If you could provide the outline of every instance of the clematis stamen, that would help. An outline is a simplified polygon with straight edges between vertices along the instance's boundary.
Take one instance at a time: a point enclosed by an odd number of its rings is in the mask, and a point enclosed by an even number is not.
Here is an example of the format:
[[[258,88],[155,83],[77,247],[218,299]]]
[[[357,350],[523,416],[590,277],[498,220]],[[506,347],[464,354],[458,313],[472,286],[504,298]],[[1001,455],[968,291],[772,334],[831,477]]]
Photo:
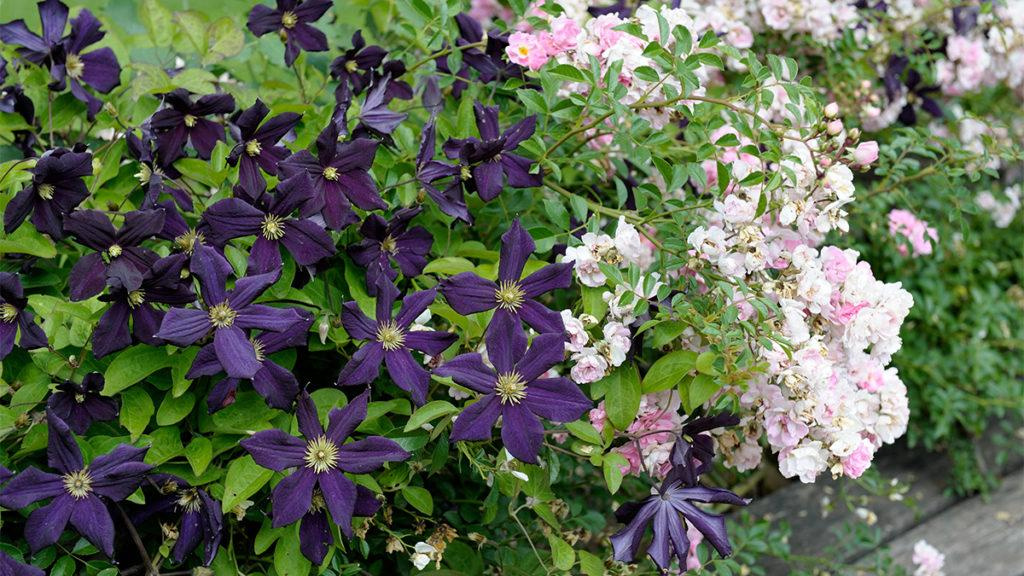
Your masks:
[[[404,331],[393,321],[389,321],[380,323],[376,336],[377,341],[380,342],[385,351],[392,351],[404,347],[405,337]]]
[[[526,384],[518,373],[513,372],[498,375],[495,390],[502,404],[518,404],[526,397]]]
[[[133,309],[138,307],[145,302],[145,291],[141,289],[130,291],[127,298],[129,306]]]
[[[208,314],[210,322],[217,328],[226,328],[232,326],[238,313],[232,309],[227,301],[225,301],[209,308]]]
[[[261,225],[261,230],[263,237],[269,240],[278,240],[285,235],[285,230],[280,216],[271,213],[265,216]]]
[[[176,503],[184,512],[198,512],[202,506],[202,501],[199,494],[199,490],[195,488],[190,488],[179,491],[179,497]]]
[[[307,467],[312,469],[316,473],[324,473],[335,468],[338,461],[338,449],[335,443],[330,440],[325,436],[320,436],[308,442],[304,459]]]
[[[83,469],[71,472],[63,476],[63,484],[66,491],[76,499],[82,499],[89,495],[92,491],[92,479],[87,470]]]
[[[331,181],[337,181],[339,176],[336,168],[329,166],[324,168],[322,174],[325,179]]]
[[[13,323],[17,319],[18,313],[18,309],[13,305],[8,303],[0,304],[0,321],[8,323]]]
[[[84,63],[77,54],[67,54],[65,62],[65,66],[66,74],[71,78],[76,80],[80,79],[84,71]]]
[[[44,183],[37,186],[36,190],[39,197],[45,200],[52,200],[54,196],[55,191],[55,187],[51,184]]]
[[[525,293],[517,281],[509,280],[501,280],[499,284],[498,288],[495,292],[495,299],[499,308],[514,312],[519,309],[525,298]]]
[[[286,11],[282,14],[281,21],[282,25],[286,28],[290,29],[294,27],[298,22],[298,17],[294,12],[290,11]]]
[[[260,155],[262,151],[262,145],[257,139],[253,139],[246,142],[245,147],[245,152],[250,156],[254,157]]]

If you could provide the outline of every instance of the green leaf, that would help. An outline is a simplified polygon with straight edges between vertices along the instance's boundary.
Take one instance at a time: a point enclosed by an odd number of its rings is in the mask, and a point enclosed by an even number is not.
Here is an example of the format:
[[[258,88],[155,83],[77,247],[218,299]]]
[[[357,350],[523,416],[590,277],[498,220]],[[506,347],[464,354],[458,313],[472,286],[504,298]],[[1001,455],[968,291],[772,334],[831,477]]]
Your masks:
[[[570,570],[575,563],[575,552],[571,546],[556,534],[553,533],[548,536],[549,543],[552,553],[552,557],[555,567],[561,570],[566,571]]]
[[[635,417],[639,408],[641,393],[641,385],[636,366],[631,364],[624,364],[603,379],[606,383],[606,389],[605,400],[607,417],[616,429],[624,430],[631,424]]]
[[[642,389],[645,394],[671,389],[677,385],[695,366],[698,357],[697,353],[687,350],[678,350],[661,357],[654,363],[644,377]]]
[[[714,362],[718,355],[712,351],[704,351],[696,359],[695,366],[699,373],[710,375],[716,375],[717,371],[714,367]]]
[[[274,567],[280,576],[308,576],[312,564],[301,552],[299,546],[298,523],[286,531],[277,541],[274,554]]]
[[[225,476],[224,493],[222,504],[222,511],[226,513],[261,489],[272,477],[273,471],[262,467],[255,463],[251,456],[247,455],[233,461],[230,465]]]
[[[165,395],[157,411],[156,421],[159,426],[170,426],[182,420],[192,411],[195,401],[195,397],[191,392],[187,392],[176,399],[170,392]]]
[[[574,436],[583,441],[598,446],[603,446],[603,441],[600,435],[594,427],[588,422],[580,421],[576,421],[565,424],[566,429]]]
[[[172,24],[172,16],[170,11],[157,0],[143,0],[139,5],[137,10],[139,19],[145,27],[153,45],[157,47],[165,47],[172,43],[174,28]]]
[[[154,412],[154,406],[149,392],[141,387],[127,389],[121,396],[120,423],[130,432],[132,441],[138,439],[147,426]]]
[[[211,441],[201,436],[195,436],[185,449],[185,455],[193,471],[197,476],[202,474],[206,469],[211,461],[213,452]]]
[[[104,373],[105,383],[102,393],[106,396],[112,396],[132,386],[157,371],[168,366],[171,358],[164,348],[140,344],[124,350],[116,355]]]
[[[433,260],[425,266],[423,272],[430,274],[439,274],[451,276],[459,273],[474,270],[475,266],[472,262],[467,259],[459,257],[441,257]]]
[[[176,427],[157,428],[149,437],[150,441],[150,446],[145,458],[145,462],[154,466],[158,466],[180,455],[185,451],[181,441],[180,430]]]
[[[552,76],[563,80],[573,82],[588,83],[589,81],[583,73],[577,67],[566,64],[560,64],[549,68],[545,71]],[[528,92],[537,92],[532,90]]]
[[[52,240],[38,232],[33,226],[21,226],[10,234],[0,238],[0,255],[7,254],[26,254],[46,259],[56,257],[56,249]]]
[[[686,397],[689,399],[689,406],[691,410],[703,404],[720,389],[720,386],[712,377],[705,374],[698,374],[689,384]],[[683,391],[681,390],[681,397]]]
[[[208,48],[202,60],[203,65],[208,65],[239,54],[244,47],[245,37],[241,27],[230,18],[223,17],[211,24],[209,28],[207,37],[209,41]]]
[[[401,493],[406,500],[415,508],[426,515],[431,515],[433,511],[433,500],[429,491],[424,488],[415,486],[407,486],[401,489]]]
[[[606,454],[602,463],[603,475],[610,493],[615,494],[620,488],[623,478],[621,467],[628,465],[628,461],[620,454],[611,452]]]
[[[457,137],[463,138],[476,135],[474,110],[473,109],[473,98],[463,98],[460,103],[457,113],[456,122]]]
[[[208,20],[206,16],[199,12],[195,11],[185,11],[183,12],[176,12],[174,17],[178,24],[178,29],[184,36],[195,52],[201,55],[205,54],[207,50],[207,40]]]
[[[600,558],[586,551],[580,550],[578,552],[580,568],[581,572],[588,576],[604,576],[605,572],[604,561]]]
[[[416,410],[411,417],[404,428],[405,433],[420,428],[424,424],[442,416],[453,413],[458,412],[459,409],[447,401],[441,400],[437,400],[428,403]]]

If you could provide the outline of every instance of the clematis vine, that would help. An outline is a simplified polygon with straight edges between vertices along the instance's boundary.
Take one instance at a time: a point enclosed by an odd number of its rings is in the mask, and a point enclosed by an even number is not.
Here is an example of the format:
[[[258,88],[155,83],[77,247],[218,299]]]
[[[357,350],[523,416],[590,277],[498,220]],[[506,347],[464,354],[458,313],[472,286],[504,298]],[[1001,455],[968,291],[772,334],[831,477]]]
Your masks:
[[[191,144],[200,158],[209,159],[217,142],[226,140],[224,126],[206,116],[229,114],[235,110],[235,99],[229,94],[212,94],[204,95],[193,101],[189,91],[180,88],[163,95],[164,108],[153,113],[150,123],[157,146],[157,155],[162,165],[169,165],[182,156],[186,145]]]
[[[341,315],[342,324],[352,338],[366,341],[343,368],[337,380],[338,385],[357,385],[371,382],[378,376],[381,363],[386,364],[389,376],[401,388],[409,392],[417,406],[425,402],[431,376],[412,355],[410,350],[417,350],[432,356],[438,356],[458,339],[456,334],[425,330],[410,331],[412,324],[436,298],[436,288],[406,295],[396,316],[393,312],[393,306],[398,296],[398,291],[389,281],[378,287],[375,321],[368,318],[354,301],[345,303]]]
[[[364,474],[380,468],[384,463],[404,461],[411,455],[392,440],[379,436],[372,436],[351,442],[345,442],[366,417],[369,395],[368,390],[343,407],[330,410],[326,432],[319,419],[316,407],[308,394],[301,394],[295,409],[301,437],[292,436],[279,429],[262,430],[241,441],[242,445],[259,465],[278,472],[295,469],[275,486],[272,493],[272,527],[286,526],[301,520],[300,537],[304,554],[313,560],[326,544],[325,510],[347,538],[353,536],[351,522],[354,515],[375,512],[376,506],[367,502],[375,499],[372,492],[354,483],[346,474]]]
[[[31,213],[31,221],[36,229],[51,236],[55,240],[63,238],[63,219],[90,194],[82,178],[92,174],[92,154],[58,147],[43,154],[30,171],[33,175],[31,183],[14,196],[5,208],[4,217],[5,232],[9,234],[19,227]]]
[[[274,116],[264,122],[270,110],[259,98],[252,106],[236,114],[232,127],[232,136],[237,143],[230,153],[227,159],[230,165],[239,167],[239,187],[244,195],[254,200],[266,190],[266,182],[260,170],[274,177],[278,172],[277,164],[289,155],[288,149],[278,144],[283,137],[298,124],[301,118],[300,114],[288,112]]]
[[[351,203],[366,211],[386,209],[387,205],[380,197],[377,187],[369,173],[379,144],[373,140],[361,138],[339,144],[339,129],[337,123],[331,122],[320,134],[316,141],[317,157],[306,150],[301,150],[279,164],[280,171],[288,179],[304,172],[312,179],[317,194],[305,206],[301,212],[306,217],[320,212],[329,229],[340,230],[357,221],[357,217],[351,208]]]
[[[379,286],[386,284],[394,284],[399,273],[391,266],[395,263],[407,279],[420,275],[426,265],[426,257],[433,243],[433,237],[425,228],[418,226],[409,228],[410,221],[422,211],[422,207],[397,209],[390,220],[385,221],[382,217],[372,213],[365,219],[359,231],[364,239],[348,248],[348,253],[356,263],[366,269],[366,282],[370,295],[377,295]]]
[[[483,395],[478,400],[460,413],[452,428],[450,441],[489,440],[498,418],[502,420],[501,436],[504,447],[513,457],[528,463],[537,463],[544,434],[542,419],[558,422],[574,422],[593,406],[575,383],[564,377],[542,377],[554,366],[562,361],[564,356],[564,336],[561,332],[542,334],[535,337],[528,350],[526,336],[512,315],[496,315],[485,337],[488,357],[493,367],[488,367],[479,353],[468,353],[457,356],[437,368],[435,374],[452,378],[457,383]]]
[[[321,18],[333,5],[333,0],[276,0],[276,9],[257,3],[249,13],[247,26],[254,35],[259,36],[274,32],[278,34],[285,47],[285,62],[288,67],[293,65],[301,51],[314,52],[323,52],[329,50],[326,35],[311,24]]]
[[[96,457],[87,467],[77,443],[68,425],[53,413],[48,411],[47,418],[49,437],[47,448],[48,464],[56,474],[29,467],[12,478],[0,491],[0,505],[13,510],[21,509],[40,500],[52,498],[51,502],[31,512],[26,523],[25,536],[33,553],[58,541],[69,522],[84,537],[110,558],[113,554],[114,526],[105,502],[118,502],[125,499],[137,489],[152,467],[142,461],[148,449],[119,444],[110,453]]]
[[[178,535],[171,550],[170,559],[175,563],[180,564],[195,550],[202,546],[202,566],[210,566],[215,556],[222,538],[223,520],[221,503],[212,498],[207,491],[190,484],[180,477],[168,474],[152,474],[142,488],[154,488],[155,494],[147,495],[147,501],[140,511],[132,515],[131,520],[136,525],[154,516],[175,518]]]
[[[282,269],[281,247],[285,248],[300,266],[310,266],[335,253],[334,241],[321,225],[308,218],[295,217],[291,214],[315,197],[313,184],[308,175],[301,173],[283,181],[277,186],[276,193],[262,197],[258,207],[238,198],[224,199],[207,208],[202,217],[209,226],[212,241],[220,245],[233,238],[248,236],[257,237],[249,253],[247,274],[260,274]]]
[[[522,274],[527,261],[537,246],[517,218],[503,236],[497,282],[483,278],[472,272],[463,272],[444,280],[441,285],[442,292],[450,306],[460,314],[465,315],[495,309],[492,324],[504,316],[523,321],[540,333],[563,333],[564,325],[560,313],[548,308],[535,300],[541,295],[556,289],[569,287],[572,280],[572,265],[565,263],[549,264],[522,279]]]
[[[308,337],[308,331],[313,321],[313,316],[305,311],[299,309],[295,309],[302,319],[281,332],[264,331],[250,339],[261,367],[252,377],[253,388],[267,401],[268,406],[283,410],[290,409],[300,389],[298,381],[292,373],[269,358],[270,355],[285,349],[304,346]],[[215,345],[207,344],[198,352],[186,377],[192,379],[204,376],[211,376],[223,371],[222,363],[218,360]],[[210,390],[207,402],[209,412],[212,413],[234,403],[240,378],[227,377],[216,383]]]
[[[119,412],[118,403],[115,398],[107,397],[101,395],[105,382],[103,375],[97,372],[92,372],[83,377],[81,384],[67,380],[58,385],[57,390],[48,398],[47,405],[48,410],[65,422],[74,433],[80,435],[85,434],[91,424],[97,421],[108,421],[117,418]]]
[[[13,349],[17,337],[19,346],[27,350],[47,347],[47,338],[41,327],[34,322],[34,315],[26,309],[28,301],[24,294],[23,288],[17,275],[9,272],[0,272],[0,361],[8,356]]]
[[[116,276],[122,279],[124,284],[135,285],[140,284],[144,273],[159,257],[153,252],[139,244],[163,230],[165,215],[164,209],[132,211],[125,215],[123,226],[116,230],[107,215],[97,210],[79,210],[65,217],[64,231],[82,244],[96,251],[78,259],[71,271],[69,279],[71,301],[78,301],[90,298],[102,292],[109,276]]]
[[[257,329],[279,332],[287,329],[302,320],[303,316],[294,308],[278,308],[252,303],[255,299],[279,279],[280,271],[239,278],[233,290],[226,291],[222,285],[211,284],[200,276],[200,282],[204,287],[205,308],[201,309],[191,308],[171,308],[165,315],[156,337],[178,346],[188,346],[211,334],[217,358],[228,375],[233,378],[251,379],[263,366],[257,354],[256,347],[246,334],[246,330]]]

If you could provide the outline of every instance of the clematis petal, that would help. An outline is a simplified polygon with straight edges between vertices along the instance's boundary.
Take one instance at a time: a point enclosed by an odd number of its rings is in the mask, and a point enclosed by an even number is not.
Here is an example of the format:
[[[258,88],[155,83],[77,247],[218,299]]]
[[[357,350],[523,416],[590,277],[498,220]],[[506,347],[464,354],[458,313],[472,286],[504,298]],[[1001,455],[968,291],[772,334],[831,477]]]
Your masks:
[[[337,382],[340,386],[363,384],[373,381],[378,376],[380,366],[384,359],[384,351],[382,345],[378,342],[374,341],[365,344],[354,354],[338,376]]]
[[[171,308],[166,313],[156,336],[161,339],[178,346],[184,347],[192,344],[207,334],[212,328],[207,311],[182,308]]]
[[[334,544],[334,538],[329,525],[326,510],[310,510],[301,520],[299,530],[300,552],[315,565],[322,564],[330,547]]]
[[[516,315],[504,309],[497,309],[494,314],[485,334],[485,340],[488,357],[498,374],[510,373],[526,352],[527,338]],[[527,382],[531,379],[524,376]]]
[[[317,409],[310,395],[306,392],[302,392],[298,397],[295,410],[300,431],[306,439],[311,440],[324,435],[324,431],[318,415]]]
[[[335,470],[319,475],[319,484],[326,504],[333,520],[347,537],[352,537],[351,522],[358,494],[357,487],[352,481],[339,471]]]
[[[114,526],[112,519],[106,507],[98,497],[88,496],[74,501],[69,521],[76,530],[108,557],[113,557]]]
[[[495,394],[489,394],[464,409],[454,421],[450,438],[451,441],[489,440],[493,435],[493,429],[497,419],[501,414],[501,403]]]
[[[33,511],[28,517],[25,527],[25,537],[33,554],[46,547],[58,541],[70,518],[75,501],[74,497],[69,494],[65,493],[58,496],[50,503]]]
[[[521,358],[515,367],[516,372],[528,383],[538,378],[546,372],[553,366],[561,362],[564,357],[564,335],[560,333],[556,334],[541,334],[535,338],[529,349]]]
[[[303,324],[306,316],[296,308],[279,308],[256,304],[252,304],[237,310],[234,326],[244,329],[252,329],[256,328],[276,332],[280,332],[292,329]]]
[[[336,252],[334,241],[324,228],[311,220],[302,220],[295,219],[285,222],[285,234],[280,241],[288,250],[298,265],[305,266],[311,266],[332,255]]]
[[[429,289],[409,294],[402,301],[401,307],[395,319],[396,323],[403,328],[408,328],[415,320],[419,316],[433,303],[436,297],[436,288]]]
[[[266,273],[248,276],[239,279],[236,283],[234,288],[228,296],[228,301],[234,310],[239,310],[249,305],[260,295],[277,281],[280,277],[280,271]]]
[[[384,355],[389,375],[396,385],[404,390],[409,391],[415,404],[419,406],[425,403],[430,381],[430,375],[413,357],[408,348],[401,348],[396,350],[386,351]]]
[[[373,340],[378,327],[376,322],[367,317],[361,310],[356,302],[352,301],[344,303],[342,307],[341,318],[342,324],[346,331],[352,339],[365,340]]]
[[[407,332],[405,335],[405,343],[406,347],[420,351],[431,356],[438,356],[458,340],[458,336],[453,333],[447,332],[420,330]]]
[[[248,438],[242,440],[240,444],[253,458],[256,463],[263,467],[280,472],[288,468],[303,466],[307,444],[300,439],[290,435],[279,429],[271,429],[257,432]]]
[[[493,281],[487,280],[471,272],[463,272],[442,281],[441,288],[446,300],[451,307],[462,316],[496,308],[497,303],[496,294],[498,287]]]
[[[648,524],[656,513],[657,507],[652,498],[640,503],[627,503],[622,505],[616,515],[623,521],[628,521],[626,527],[610,537],[614,553],[614,559],[621,562],[633,562],[639,553],[639,548]],[[626,514],[619,514],[619,512],[629,513],[627,520]]]
[[[366,417],[367,413],[369,397],[369,391],[365,391],[351,400],[347,405],[341,408],[335,408],[330,411],[328,419],[329,423],[327,433],[328,438],[338,444],[343,443]]]
[[[34,467],[29,467],[12,478],[0,491],[0,505],[11,510],[17,510],[25,507],[32,503],[43,499],[57,496],[64,492],[63,481],[60,476],[42,471]]]
[[[252,383],[254,388],[267,402],[269,406],[282,410],[286,410],[290,408],[298,393],[300,386],[295,376],[288,370],[269,360],[264,360],[261,369],[253,376]]]
[[[347,472],[356,474],[369,472],[378,469],[386,462],[394,462],[406,460],[411,455],[393,440],[379,436],[371,436],[364,439],[349,443],[338,447],[338,467]]]
[[[441,365],[434,370],[435,374],[442,377],[450,377],[458,384],[484,394],[493,392],[496,381],[496,375],[494,371],[483,363],[482,355],[475,353],[467,353],[455,357]]]
[[[486,160],[475,166],[472,169],[473,182],[481,199],[488,202],[496,198],[501,193],[504,176],[502,168],[502,164],[493,160]]]
[[[499,265],[498,278],[502,281],[519,281],[526,263],[537,247],[530,234],[522,226],[517,217],[511,227],[501,236],[502,244]]]
[[[556,289],[568,288],[572,282],[572,273],[573,263],[556,263],[550,264],[531,274],[522,280],[521,285],[527,298],[533,298]]]
[[[528,383],[523,403],[536,415],[554,422],[572,422],[576,420],[592,408],[593,404],[582,392],[576,384],[567,378],[561,377],[536,379]]]
[[[107,267],[101,255],[94,252],[81,257],[72,268],[69,276],[70,296],[71,301],[79,301],[88,299],[101,293],[106,283],[106,275]]]
[[[48,411],[47,418],[49,439],[47,445],[47,460],[50,467],[64,474],[80,470],[84,467],[84,461],[79,447],[68,425],[52,412]]]
[[[224,370],[229,376],[234,378],[251,379],[262,366],[256,355],[255,349],[243,330],[236,325],[216,329],[214,335],[214,345],[217,356]]]
[[[519,311],[520,318],[536,331],[543,334],[551,334],[564,335],[564,322],[559,313],[550,309],[534,300],[525,300],[522,305]]]
[[[308,468],[301,468],[295,472],[281,480],[274,488],[272,492],[273,511],[272,516],[272,526],[276,528],[298,522],[309,510],[311,505],[313,490],[317,482],[318,475]]]
[[[543,441],[544,429],[538,418],[523,405],[503,405],[502,410],[502,420],[501,437],[505,448],[512,456],[521,461],[535,464]]]

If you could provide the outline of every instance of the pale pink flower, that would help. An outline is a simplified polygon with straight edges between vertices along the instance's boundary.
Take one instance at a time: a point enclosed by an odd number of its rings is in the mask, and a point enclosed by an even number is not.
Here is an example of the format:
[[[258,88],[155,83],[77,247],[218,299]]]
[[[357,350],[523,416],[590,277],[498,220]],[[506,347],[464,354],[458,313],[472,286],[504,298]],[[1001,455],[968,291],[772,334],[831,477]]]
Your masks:
[[[859,478],[870,465],[872,461],[874,453],[874,448],[872,444],[865,440],[850,454],[842,459],[843,475],[853,478]]]
[[[941,553],[933,546],[929,544],[924,540],[919,540],[915,545],[913,550],[912,561],[917,567],[915,572],[915,576],[943,576],[942,568],[944,567],[945,556]]]
[[[506,49],[506,53],[510,61],[533,70],[538,70],[548,61],[549,56],[542,42],[536,35],[524,32],[517,32],[509,35],[509,45]]]
[[[577,353],[573,354],[571,358],[575,363],[570,372],[571,379],[576,382],[582,384],[594,382],[604,377],[609,367],[607,360],[602,356],[593,348],[585,348]]]
[[[873,163],[878,159],[879,153],[878,143],[875,141],[864,141],[859,144],[853,153],[854,160],[860,165],[867,166]]]

